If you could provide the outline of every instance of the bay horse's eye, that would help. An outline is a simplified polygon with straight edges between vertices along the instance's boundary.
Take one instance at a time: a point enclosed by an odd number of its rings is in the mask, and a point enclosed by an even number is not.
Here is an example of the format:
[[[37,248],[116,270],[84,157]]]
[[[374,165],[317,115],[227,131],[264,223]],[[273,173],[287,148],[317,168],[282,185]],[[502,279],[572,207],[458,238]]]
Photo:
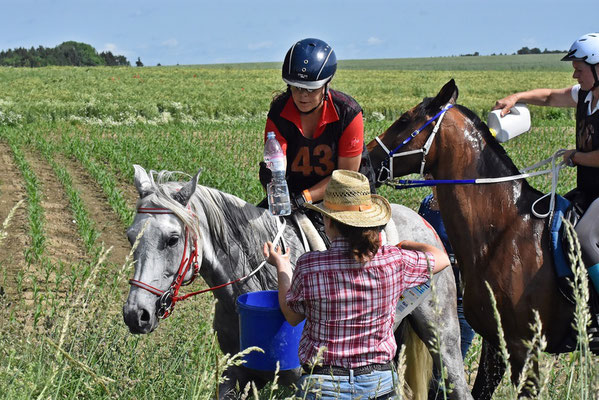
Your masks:
[[[172,247],[176,246],[179,240],[179,237],[177,236],[171,236],[167,241],[167,245],[168,247]]]

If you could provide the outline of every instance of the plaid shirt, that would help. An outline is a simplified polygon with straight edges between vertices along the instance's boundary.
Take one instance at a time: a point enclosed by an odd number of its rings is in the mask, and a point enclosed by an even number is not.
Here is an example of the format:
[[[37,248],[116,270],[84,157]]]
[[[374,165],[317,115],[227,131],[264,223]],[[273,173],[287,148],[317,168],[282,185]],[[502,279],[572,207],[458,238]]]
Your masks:
[[[336,238],[328,251],[310,252],[303,255],[298,260],[293,276],[291,286],[286,298],[288,304],[293,311],[305,315],[306,321],[299,346],[299,358],[302,364],[311,362],[321,347],[326,346],[323,356],[323,364],[351,368],[372,364],[383,364],[392,360],[397,348],[392,329],[395,316],[395,308],[399,298],[405,289],[424,283],[430,278],[425,253],[400,249],[394,246],[382,246],[372,260],[363,264],[349,257],[349,243],[341,238]],[[427,252],[428,259],[434,264],[434,257]]]

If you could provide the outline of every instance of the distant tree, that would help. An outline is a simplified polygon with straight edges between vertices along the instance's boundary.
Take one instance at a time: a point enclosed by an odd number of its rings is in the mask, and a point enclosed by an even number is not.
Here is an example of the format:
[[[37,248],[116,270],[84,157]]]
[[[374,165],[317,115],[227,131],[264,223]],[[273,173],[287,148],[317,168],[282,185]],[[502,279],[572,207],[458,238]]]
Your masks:
[[[105,65],[104,60],[98,55],[96,51],[91,45],[83,43],[70,41],[60,44],[56,49],[61,52],[66,60],[69,60],[67,65],[84,66],[92,66]]]
[[[521,55],[530,54],[541,54],[541,50],[539,48],[535,48],[537,47],[531,49],[527,47],[522,47],[521,49],[517,51],[517,54]]]
[[[109,52],[98,54],[94,48],[88,44],[73,41],[69,41],[60,44],[54,48],[44,48],[42,45],[37,48],[32,47],[28,50],[23,48],[11,49],[0,52],[0,65],[19,67],[38,67],[52,65],[94,66],[101,65],[124,65],[129,66],[130,64],[124,56],[115,56]]]
[[[141,60],[139,56],[136,62],[136,66],[139,67],[143,67],[144,65]]]

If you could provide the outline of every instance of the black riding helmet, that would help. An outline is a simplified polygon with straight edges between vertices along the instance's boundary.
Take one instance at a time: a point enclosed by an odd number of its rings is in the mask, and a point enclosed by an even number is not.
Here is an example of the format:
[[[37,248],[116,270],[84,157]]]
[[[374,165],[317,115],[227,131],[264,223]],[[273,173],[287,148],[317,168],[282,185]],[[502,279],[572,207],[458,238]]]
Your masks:
[[[283,81],[290,85],[307,89],[317,89],[328,83],[332,78],[336,71],[337,65],[337,61],[335,53],[331,47],[325,42],[321,40],[313,38],[307,38],[297,42],[287,51],[282,68],[282,77]]]

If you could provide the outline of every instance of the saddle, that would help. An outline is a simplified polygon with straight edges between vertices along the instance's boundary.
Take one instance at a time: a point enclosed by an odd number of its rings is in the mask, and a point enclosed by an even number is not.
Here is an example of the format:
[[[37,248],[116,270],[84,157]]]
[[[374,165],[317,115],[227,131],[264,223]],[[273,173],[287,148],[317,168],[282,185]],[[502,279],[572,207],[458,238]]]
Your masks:
[[[556,196],[555,210],[550,222],[550,228],[551,246],[558,283],[559,290],[562,296],[573,305],[576,305],[574,290],[571,284],[574,276],[570,263],[566,257],[566,254],[574,254],[573,244],[564,233],[565,226],[562,221],[568,221],[574,228],[584,213],[584,204],[574,201],[571,202],[565,198],[560,196]],[[589,291],[589,298],[588,305],[591,316],[591,326],[587,329],[591,337],[589,343],[590,350],[595,354],[599,354],[599,295],[595,290],[590,278],[587,276]],[[549,350],[554,353],[570,352],[576,350],[577,340],[577,332],[572,328],[569,334],[558,348]]]

